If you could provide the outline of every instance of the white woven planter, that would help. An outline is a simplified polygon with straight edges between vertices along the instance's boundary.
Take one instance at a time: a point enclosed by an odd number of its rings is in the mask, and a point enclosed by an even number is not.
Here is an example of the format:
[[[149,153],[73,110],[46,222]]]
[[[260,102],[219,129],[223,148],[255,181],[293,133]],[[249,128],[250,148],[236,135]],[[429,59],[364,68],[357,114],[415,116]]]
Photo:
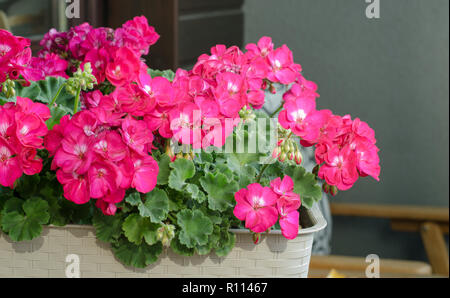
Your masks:
[[[243,230],[234,230],[237,236],[236,246],[226,258],[220,258],[214,255],[203,256],[183,257],[175,254],[170,249],[163,252],[158,262],[145,269],[137,269],[124,266],[114,257],[109,245],[96,239],[94,227],[87,226],[45,227],[41,237],[30,241],[15,243],[10,240],[8,236],[0,233],[0,277],[66,277],[66,256],[73,254],[79,256],[80,262],[80,275],[85,278],[124,277],[307,277],[314,233],[324,228],[326,223],[318,208],[314,207],[302,214],[302,224],[305,228],[300,230],[299,235],[295,240],[288,241],[279,233],[273,232],[262,236],[262,242],[258,245],[254,245],[250,233]]]

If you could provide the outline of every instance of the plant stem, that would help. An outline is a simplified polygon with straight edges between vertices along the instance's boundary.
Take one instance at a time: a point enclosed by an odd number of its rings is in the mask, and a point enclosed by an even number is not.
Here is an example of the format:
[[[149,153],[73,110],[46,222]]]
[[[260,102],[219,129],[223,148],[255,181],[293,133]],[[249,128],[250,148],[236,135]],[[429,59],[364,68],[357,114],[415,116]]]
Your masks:
[[[80,102],[81,86],[77,89],[77,91],[75,100],[74,109],[74,114],[76,114],[78,110],[78,107]]]
[[[272,118],[276,116],[283,108],[284,104],[283,106],[283,101],[280,106],[274,113],[270,115],[270,118]]]
[[[168,214],[168,217],[172,222],[174,224],[177,222],[175,218],[170,214]]]
[[[65,83],[61,85],[56,94],[52,100],[52,101],[50,105],[51,106],[53,106],[54,105],[56,101],[66,84]]]
[[[260,183],[262,176],[266,169],[268,168],[270,164],[265,164],[262,168],[259,175],[258,176],[256,180],[256,183]]]

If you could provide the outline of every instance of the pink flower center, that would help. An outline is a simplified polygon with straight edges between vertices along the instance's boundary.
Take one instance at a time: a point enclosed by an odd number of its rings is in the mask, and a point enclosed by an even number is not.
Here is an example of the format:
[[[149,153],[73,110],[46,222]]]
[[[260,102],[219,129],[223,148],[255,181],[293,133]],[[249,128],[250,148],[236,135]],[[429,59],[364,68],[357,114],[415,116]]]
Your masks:
[[[0,147],[0,162],[4,163],[5,162],[11,157],[11,153],[9,149],[7,147],[3,146],[4,147]]]
[[[263,207],[264,207],[264,199],[261,197],[254,196],[252,202],[253,202],[253,206],[252,206],[254,210],[257,210]]]
[[[74,148],[74,152],[76,156],[78,156],[79,159],[82,160],[85,158],[85,154],[87,151],[87,146],[84,144],[76,144]]]

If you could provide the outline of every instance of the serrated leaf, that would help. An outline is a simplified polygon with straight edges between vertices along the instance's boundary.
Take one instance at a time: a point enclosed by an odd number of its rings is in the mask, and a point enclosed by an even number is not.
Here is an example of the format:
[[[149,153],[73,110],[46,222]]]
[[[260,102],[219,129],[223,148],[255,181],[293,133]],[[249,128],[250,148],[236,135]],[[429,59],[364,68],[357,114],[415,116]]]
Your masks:
[[[152,78],[159,77],[163,77],[169,80],[169,81],[173,81],[175,77],[175,73],[171,70],[160,70],[148,69],[148,73],[150,74]]]
[[[211,220],[206,216],[199,210],[190,210],[186,209],[181,211],[177,214],[177,222],[181,229],[179,236],[180,243],[185,245],[189,248],[193,248],[196,246],[200,246],[205,245],[208,241],[208,237],[213,231],[213,226]]]
[[[65,226],[68,222],[69,218],[69,214],[67,211],[65,212],[59,203],[60,197],[56,196],[54,189],[47,185],[47,186],[41,189],[40,193],[41,197],[47,201],[49,205],[49,211],[50,217],[49,224],[57,226]]]
[[[311,208],[315,202],[319,201],[322,197],[322,192],[321,188],[318,184],[313,174],[306,171],[303,167],[296,166],[292,166],[285,169],[285,173],[290,176],[293,180],[294,184],[294,192],[300,195],[302,201],[302,205],[307,208]]]
[[[153,263],[157,261],[159,256],[162,252],[162,245],[160,242],[153,245],[149,245],[144,243],[140,245],[136,245],[130,242],[125,239],[122,239],[116,243],[112,244],[112,249],[115,255],[120,261],[126,265],[139,268],[144,268]]]
[[[227,177],[223,174],[219,173],[214,176],[212,173],[207,173],[200,181],[201,185],[208,195],[208,202],[210,209],[220,211],[224,211],[230,208],[234,207],[234,195],[238,190],[238,185],[236,181],[228,181]]]
[[[193,184],[188,184],[186,187],[186,191],[191,197],[193,199],[199,203],[203,203],[206,199],[206,198],[205,194],[201,191],[197,185]]]
[[[193,256],[195,253],[195,249],[193,248],[189,248],[185,245],[180,242],[179,237],[179,233],[177,233],[173,240],[171,242],[171,248],[175,253],[180,255],[190,257],[188,256]]]
[[[160,185],[166,185],[169,181],[170,169],[170,165],[171,161],[169,156],[166,154],[162,154],[158,161],[159,171],[157,179],[157,184]]]
[[[185,185],[187,180],[195,176],[195,167],[192,161],[184,159],[178,159],[169,165],[172,169],[172,170],[169,176],[169,187],[178,191],[182,191]]]
[[[93,225],[96,230],[96,235],[98,239],[104,242],[112,242],[120,237],[122,233],[122,227],[123,221],[121,215],[109,216],[104,215],[99,212],[95,212],[93,219]]]
[[[39,97],[31,98],[48,104],[51,103],[54,98],[57,94],[61,86],[65,84],[67,80],[63,78],[59,77],[47,77],[46,79],[36,82],[37,85],[40,89]],[[57,104],[66,106],[67,107],[72,106],[73,107],[75,96],[66,92],[65,87],[62,87],[61,91],[56,100]]]
[[[42,231],[42,225],[48,223],[50,216],[48,212],[48,203],[40,198],[33,198],[24,202],[22,206],[23,213],[19,213],[18,211],[7,212],[3,213],[2,220],[2,227],[5,232],[7,232],[10,237],[13,241],[18,241],[31,240],[40,235]]]
[[[140,194],[136,192],[134,192],[126,197],[125,200],[128,203],[133,206],[139,206],[142,202]]]
[[[155,223],[159,223],[167,218],[169,210],[169,200],[167,195],[165,191],[157,188],[155,188],[152,192],[148,193],[145,198],[145,202],[140,204],[138,208],[142,217],[149,217],[151,222]]]
[[[153,239],[152,233],[155,233],[159,226],[159,225],[150,222],[149,218],[142,217],[137,214],[130,214],[125,220],[122,225],[122,229],[125,235],[129,241],[137,245],[141,245],[142,241],[145,236],[149,239]]]
[[[235,245],[236,240],[236,236],[232,233],[227,230],[229,229],[221,229],[221,233],[216,247],[215,250],[216,255],[220,257],[224,257],[228,255],[234,247]]]

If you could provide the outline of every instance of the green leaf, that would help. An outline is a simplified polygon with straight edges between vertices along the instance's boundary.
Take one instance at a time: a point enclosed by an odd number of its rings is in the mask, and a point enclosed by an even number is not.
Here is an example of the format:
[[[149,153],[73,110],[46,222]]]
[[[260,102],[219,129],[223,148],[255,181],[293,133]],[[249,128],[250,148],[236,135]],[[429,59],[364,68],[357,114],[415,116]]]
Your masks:
[[[157,188],[154,189],[154,190],[146,195],[145,202],[140,204],[138,208],[142,217],[149,217],[151,222],[155,223],[159,223],[167,218],[169,210],[169,199],[165,191]]]
[[[157,180],[158,185],[166,185],[169,181],[170,169],[170,165],[171,161],[169,156],[167,154],[163,154],[158,161],[159,171],[158,175]]]
[[[162,71],[160,70],[148,69],[148,73],[150,74],[152,78],[159,77],[163,77],[169,80],[169,81],[173,81],[173,80],[175,77],[175,73],[171,70],[166,70]]]
[[[153,245],[149,245],[144,243],[140,245],[136,245],[122,238],[117,242],[112,244],[112,249],[115,255],[120,261],[126,265],[139,268],[144,268],[153,263],[157,261],[159,256],[162,252],[162,245],[160,242]]]
[[[307,172],[303,167],[296,166],[292,166],[285,169],[285,174],[290,176],[294,182],[294,192],[300,195],[302,201],[302,205],[307,208],[311,208],[315,202],[319,201],[322,197],[322,192],[321,188],[318,184],[315,177],[312,173]]]
[[[185,245],[181,243],[179,237],[179,233],[177,233],[173,240],[171,242],[171,247],[172,249],[175,253],[180,255],[190,257],[188,256],[193,256],[195,253],[195,249],[193,248],[189,248]]]
[[[191,197],[193,199],[199,203],[203,203],[206,199],[206,198],[205,194],[201,191],[197,185],[193,184],[188,184],[186,187],[186,191]]]
[[[40,179],[39,175],[27,176],[29,175],[24,175],[17,180],[17,185],[15,189],[20,195],[20,197],[25,198],[29,198],[33,196],[39,192],[39,185]]]
[[[42,231],[42,225],[48,223],[50,216],[48,212],[49,207],[47,202],[39,198],[33,198],[24,202],[22,206],[23,213],[18,211],[5,212],[2,217],[2,227],[5,232],[7,232],[10,237],[13,241],[18,241],[31,240],[40,235]],[[17,201],[13,204],[8,207],[9,208],[13,207],[17,208]]]
[[[93,225],[96,230],[96,235],[98,239],[104,242],[112,242],[116,240],[121,236],[122,232],[122,228],[123,220],[121,215],[109,216],[104,215],[99,212],[95,212],[93,219]]]
[[[213,226],[211,220],[206,216],[199,210],[191,210],[185,209],[177,214],[177,220],[178,224],[181,228],[180,235],[179,234],[180,243],[185,245],[189,248],[193,248],[198,245],[205,245],[208,241],[208,235],[212,234],[213,230]]]
[[[207,173],[200,181],[201,185],[208,195],[208,201],[210,209],[220,211],[225,211],[226,209],[234,207],[234,195],[238,190],[238,185],[236,181],[229,181],[225,175],[219,173],[214,176],[212,173]]]
[[[140,194],[136,192],[131,193],[133,194],[128,195],[125,199],[126,202],[133,206],[139,206],[142,202]]]
[[[146,241],[152,242],[153,235],[157,230],[160,226],[156,224],[150,222],[149,218],[144,218],[137,214],[130,214],[125,220],[122,225],[123,230],[125,235],[129,241],[138,245],[142,243],[143,238],[146,237]]]
[[[234,247],[235,245],[236,240],[236,236],[232,233],[229,232],[228,229],[221,229],[221,232],[217,246],[215,250],[216,255],[220,257],[224,257],[228,255]]]
[[[48,77],[44,80],[36,82],[40,89],[40,93],[38,97],[32,98],[40,101],[44,103],[50,104],[54,98],[57,94],[61,86],[66,83],[66,79],[59,77]],[[74,96],[67,92],[66,93],[65,87],[63,87],[56,101],[57,104],[69,107],[74,104]]]
[[[41,189],[40,194],[42,198],[48,202],[49,206],[49,211],[50,217],[49,224],[57,226],[65,226],[69,221],[69,213],[61,207],[60,202],[61,198],[55,194],[55,190],[48,185]]]
[[[187,180],[195,176],[195,169],[194,164],[192,161],[185,159],[178,159],[169,165],[173,169],[170,174],[169,179],[169,187],[178,191],[182,191],[185,185]]]

